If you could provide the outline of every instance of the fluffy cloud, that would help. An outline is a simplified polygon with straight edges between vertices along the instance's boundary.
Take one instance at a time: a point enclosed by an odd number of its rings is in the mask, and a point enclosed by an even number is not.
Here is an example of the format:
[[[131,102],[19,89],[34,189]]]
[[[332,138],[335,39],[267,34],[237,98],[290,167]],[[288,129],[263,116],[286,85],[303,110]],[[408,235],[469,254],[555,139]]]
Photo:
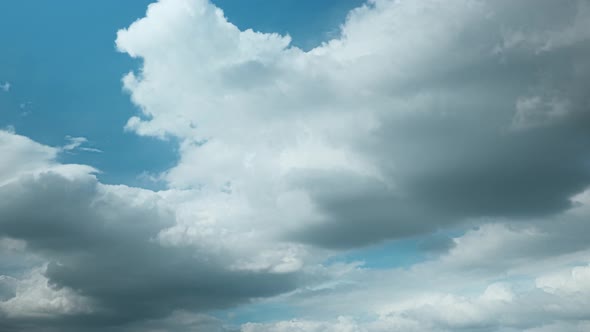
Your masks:
[[[303,287],[288,295],[283,301],[290,304],[299,315],[297,320],[243,325],[244,330],[274,331],[293,330],[307,331],[344,329],[336,317],[346,317],[347,327],[353,331],[492,331],[496,332],[521,331],[557,331],[560,327],[574,331],[584,331],[590,318],[588,307],[590,247],[586,238],[590,209],[589,195],[585,193],[576,197],[575,207],[552,219],[511,222],[485,223],[453,239],[454,247],[437,259],[415,264],[408,268],[370,269],[357,264],[344,267],[332,266],[316,273],[325,274],[328,281],[313,287]]]
[[[91,311],[89,302],[84,298],[79,296],[69,289],[64,288],[56,289],[49,284],[48,280],[44,274],[45,267],[32,269],[22,280],[6,276],[0,277],[3,285],[6,292],[3,300],[0,304],[0,311],[5,315],[7,320],[14,319],[34,319],[51,318],[55,316],[87,313]]]
[[[375,270],[356,267],[337,275],[338,283],[330,283],[321,288],[302,290],[285,300],[300,311],[300,319],[267,323],[246,324],[242,326],[242,331],[339,331],[344,330],[370,332],[393,331],[431,331],[435,332],[466,331],[492,331],[497,332],[530,331],[558,331],[560,327],[569,331],[584,331],[590,322],[588,277],[590,253],[587,243],[581,250],[558,254],[525,256],[540,244],[528,238],[530,232],[522,232],[510,238],[497,239],[492,231],[479,234],[481,242],[497,241],[496,253],[480,252],[476,262],[456,264],[462,257],[456,253],[451,252],[441,259],[415,265],[409,269],[397,269]],[[477,243],[466,241],[474,234],[467,234],[455,239],[460,243],[461,250],[478,252],[479,248]],[[548,235],[545,243],[559,240]],[[511,255],[524,257],[520,260],[509,259]],[[511,252],[517,247],[523,249],[523,253]],[[332,318],[340,315],[347,315],[338,319]]]
[[[171,188],[197,188],[211,192],[230,190],[240,204],[258,212],[250,218],[279,220],[287,238],[326,247],[344,248],[426,232],[475,217],[525,218],[553,214],[569,208],[570,198],[590,185],[589,158],[589,100],[584,88],[590,79],[588,18],[590,11],[587,1],[570,1],[565,4],[543,1],[515,3],[504,1],[373,1],[349,14],[339,37],[307,52],[289,45],[290,37],[238,30],[210,2],[198,0],[167,0],[151,5],[145,17],[118,33],[118,49],[144,61],[141,73],[127,75],[123,83],[144,114],[130,119],[126,128],[141,135],[174,136],[181,140],[181,162],[163,175]]]
[[[272,256],[260,262],[249,253],[262,247],[250,244],[245,233],[240,248],[232,248],[230,244],[212,237],[197,246],[170,245],[166,240],[175,226],[182,224],[182,204],[176,205],[174,192],[156,192],[123,186],[104,185],[97,182],[89,167],[76,165],[61,165],[54,160],[56,149],[41,145],[16,134],[0,132],[7,145],[2,150],[13,155],[3,167],[11,177],[0,188],[0,232],[4,245],[36,257],[44,265],[31,267],[29,272],[2,276],[0,314],[10,330],[10,321],[16,330],[34,322],[42,325],[50,323],[66,326],[116,325],[146,318],[163,317],[180,308],[199,310],[221,308],[247,301],[252,298],[268,296],[294,289],[302,277],[299,272],[301,266],[293,263],[295,254],[277,248]],[[17,162],[20,155],[27,160],[34,171],[10,170],[12,161]],[[242,262],[252,262],[253,266],[242,266]],[[208,229],[197,229],[205,236]],[[281,246],[278,242],[268,246]]]
[[[0,182],[4,183],[17,174],[22,173],[31,172],[49,166],[55,158],[58,152],[56,149],[39,144],[23,136],[15,135],[8,131],[0,130],[0,146],[2,149],[2,163],[0,163]]]

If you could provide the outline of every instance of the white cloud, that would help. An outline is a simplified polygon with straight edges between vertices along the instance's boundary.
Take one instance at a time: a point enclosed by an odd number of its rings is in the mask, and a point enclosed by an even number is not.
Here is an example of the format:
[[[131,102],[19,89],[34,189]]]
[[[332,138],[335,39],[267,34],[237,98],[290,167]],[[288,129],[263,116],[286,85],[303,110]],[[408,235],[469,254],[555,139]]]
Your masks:
[[[105,185],[98,182],[91,166],[62,164],[55,160],[60,149],[45,146],[18,135],[1,131],[0,136],[4,155],[11,158],[4,159],[3,181],[0,186],[0,245],[16,253],[0,256],[0,266],[6,269],[0,288],[0,315],[5,317],[7,326],[20,327],[24,320],[43,325],[43,319],[62,319],[66,325],[82,328],[87,319],[113,320],[128,324],[166,315],[176,310],[206,310],[231,306],[259,297],[265,297],[293,290],[307,279],[303,270],[304,258],[310,255],[303,245],[281,241],[264,230],[253,230],[247,225],[232,227],[218,223],[215,215],[207,212],[216,210],[223,217],[223,205],[212,209],[211,203],[220,204],[218,198],[211,200],[197,191],[170,190],[158,192],[119,185]],[[9,268],[13,259],[30,255],[37,257]],[[242,211],[226,211],[231,218],[239,218]],[[309,262],[320,260],[319,256],[304,261]],[[79,321],[67,321],[71,317],[80,317]]]
[[[0,299],[0,317],[5,316],[5,319],[42,318],[51,318],[62,315],[68,315],[84,313],[90,313],[92,305],[88,299],[78,295],[70,289],[51,286],[48,279],[44,275],[45,267],[33,269],[21,279],[17,279],[5,276],[0,276],[0,286],[3,282],[11,287],[14,294],[6,299]]]
[[[1,84],[0,85],[0,90],[4,91],[5,92],[9,92],[11,87],[11,86],[10,82],[5,82]]]
[[[358,280],[360,289],[342,288],[336,292],[312,295],[301,302],[297,297],[291,300],[300,305],[304,316],[310,318],[259,324],[248,323],[242,326],[243,332],[256,331],[341,331],[345,330],[374,332],[387,331],[493,331],[497,332],[512,331],[553,331],[556,326],[572,326],[573,331],[582,330],[590,316],[588,309],[590,292],[585,285],[587,278],[580,276],[587,271],[587,266],[577,266],[564,270],[560,276],[539,276],[535,284],[530,275],[516,279],[508,277],[502,283],[474,280],[472,275],[460,275],[461,270],[453,270],[454,276],[452,282],[433,277],[433,273],[450,273],[444,267],[431,263],[423,269],[408,272],[398,271],[379,272],[367,270],[362,273],[362,278]],[[349,318],[329,319],[334,305],[337,312],[350,314]],[[498,274],[491,279],[503,278]],[[556,288],[565,292],[555,292]]]
[[[582,293],[590,293],[590,266],[577,266],[572,269],[568,269],[564,271],[556,272],[552,274],[538,278],[536,283],[538,287],[549,293],[569,294]]]
[[[21,173],[30,172],[51,166],[57,154],[57,150],[53,148],[39,144],[23,136],[13,134],[9,131],[0,130],[0,148],[2,152],[2,158],[0,161],[0,184]]]
[[[271,229],[279,219],[285,237],[326,247],[345,248],[431,231],[444,226],[479,217],[529,217],[562,212],[570,206],[569,198],[590,186],[587,149],[577,142],[588,140],[588,99],[583,88],[590,80],[590,63],[585,55],[590,35],[584,27],[589,13],[585,1],[574,1],[562,6],[549,1],[521,3],[464,0],[443,2],[436,0],[406,1],[377,0],[350,12],[339,36],[306,53],[290,44],[290,37],[237,29],[216,6],[204,0],[164,0],[150,6],[146,16],[118,33],[117,49],[144,60],[141,73],[129,73],[122,82],[143,113],[130,119],[126,128],[141,135],[179,138],[180,163],[161,175],[170,188],[197,188],[213,198],[220,191],[231,192],[233,210],[248,210],[247,221]],[[294,194],[301,196],[296,207],[284,209],[276,199]],[[545,9],[531,13],[529,5]]]
[[[346,317],[339,317],[335,322],[323,322],[299,320],[284,321],[272,324],[257,324],[249,323],[244,325],[241,330],[243,332],[363,332],[367,330],[359,327],[353,319]]]
[[[88,142],[88,140],[84,137],[76,137],[66,136],[66,139],[70,142],[62,147],[62,149],[66,151],[70,151],[75,149],[77,148],[81,145]]]
[[[87,143],[88,143],[88,139],[84,137],[78,137],[66,136],[66,140],[70,141],[69,142],[69,143],[61,147],[62,152],[63,151],[69,151],[78,150],[90,152],[95,152],[99,153],[103,151],[100,150],[95,148],[81,146],[83,145]]]
[[[590,317],[589,304],[590,248],[584,231],[590,214],[588,196],[584,194],[576,198],[577,206],[557,217],[541,221],[492,223],[483,225],[453,239],[457,245],[441,257],[413,265],[406,269],[370,269],[358,265],[343,269],[337,266],[329,267],[323,272],[317,271],[316,275],[324,274],[333,281],[325,283],[323,287],[304,288],[280,300],[293,306],[299,314],[298,326],[289,321],[253,325],[264,331],[279,331],[282,326],[297,326],[303,331],[313,331],[318,326],[326,330],[335,329],[334,317],[344,315],[352,318],[353,326],[361,331],[478,331],[482,330],[498,332],[517,331],[554,331],[559,326],[570,327],[572,331],[583,330]]]

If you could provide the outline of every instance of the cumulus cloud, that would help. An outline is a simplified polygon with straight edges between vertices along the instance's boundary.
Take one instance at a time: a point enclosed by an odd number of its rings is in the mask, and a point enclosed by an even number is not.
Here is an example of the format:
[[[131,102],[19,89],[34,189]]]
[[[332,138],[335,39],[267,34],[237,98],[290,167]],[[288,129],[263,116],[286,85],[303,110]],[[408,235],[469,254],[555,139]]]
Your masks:
[[[50,165],[57,155],[56,149],[39,144],[23,136],[15,135],[13,130],[0,130],[0,142],[3,154],[2,162],[0,165],[2,168],[0,174],[7,178],[12,177],[19,172],[35,170]]]
[[[123,77],[124,88],[142,112],[128,120],[125,129],[140,135],[177,139],[180,158],[177,165],[157,176],[168,186],[160,192],[98,182],[93,167],[58,163],[59,153],[85,148],[86,138],[72,136],[64,147],[49,147],[8,131],[0,131],[0,248],[9,248],[0,258],[3,267],[0,279],[0,330],[40,330],[182,331],[186,330],[229,331],[521,331],[584,330],[590,321],[588,278],[590,248],[585,238],[588,229],[590,170],[590,99],[585,87],[590,85],[590,3],[583,1],[374,0],[350,12],[337,37],[307,52],[291,45],[290,36],[237,29],[207,0],[162,0],[149,6],[146,16],[117,33],[117,49],[143,61],[141,70]],[[368,269],[360,263],[328,264],[325,259],[367,244],[436,233],[418,246],[437,255],[406,268]],[[302,314],[292,320],[248,323],[235,327],[209,315],[214,311],[254,302],[284,302]]]
[[[483,224],[452,239],[454,247],[440,257],[405,268],[371,269],[362,265],[332,266],[316,271],[316,275],[323,275],[325,281],[315,287],[301,287],[281,301],[291,304],[299,314],[297,320],[247,324],[241,328],[264,331],[302,330],[307,331],[344,329],[336,317],[346,317],[347,327],[355,331],[512,331],[552,331],[562,327],[573,331],[584,330],[590,317],[587,308],[590,247],[586,239],[590,202],[586,193],[576,198],[575,207],[552,219],[512,223],[507,221]]]
[[[90,310],[90,303],[84,298],[76,294],[72,290],[63,288],[58,290],[50,285],[44,273],[45,267],[32,269],[24,278],[20,279],[5,276],[1,277],[8,293],[0,304],[0,310],[6,319],[22,319],[20,320],[32,319],[51,318],[55,316],[89,312]]]
[[[125,87],[144,113],[129,120],[126,128],[142,135],[178,137],[182,143],[180,163],[163,175],[171,188],[199,188],[215,193],[227,186],[242,204],[282,222],[286,237],[324,247],[345,248],[426,232],[477,217],[525,218],[550,215],[568,209],[571,197],[588,187],[589,100],[584,87],[590,78],[588,31],[585,27],[590,12],[586,1],[572,1],[558,5],[550,1],[513,3],[506,1],[373,1],[350,12],[339,37],[307,52],[290,45],[290,37],[239,30],[224,17],[222,12],[207,1],[170,0],[151,5],[145,17],[118,33],[118,49],[144,61],[141,74],[129,73],[124,80]],[[278,198],[298,196],[286,212]],[[295,209],[305,218],[292,216]]]
[[[0,90],[2,90],[4,92],[9,92],[11,87],[11,86],[10,82],[5,82],[1,84],[0,85]]]
[[[69,326],[115,325],[147,318],[164,317],[177,309],[207,310],[226,307],[247,301],[252,298],[268,296],[294,289],[302,277],[298,273],[300,266],[292,266],[289,256],[282,257],[280,248],[263,262],[256,264],[256,257],[251,257],[245,237],[241,248],[234,248],[213,237],[197,246],[170,245],[164,240],[183,216],[182,205],[175,209],[174,192],[156,192],[123,186],[100,185],[88,166],[58,164],[55,160],[56,149],[44,146],[15,134],[1,132],[4,141],[13,143],[2,149],[13,156],[3,164],[4,174],[10,176],[0,188],[0,235],[7,246],[22,243],[22,249],[40,259],[44,266],[31,266],[27,276],[5,275],[2,280],[0,315],[16,330],[35,321],[41,325],[60,317],[54,324]],[[29,161],[35,161],[29,173],[16,169],[21,155]],[[254,262],[254,267],[238,265],[245,260]],[[205,229],[198,229],[204,235],[213,235]],[[251,253],[261,248],[252,244]]]

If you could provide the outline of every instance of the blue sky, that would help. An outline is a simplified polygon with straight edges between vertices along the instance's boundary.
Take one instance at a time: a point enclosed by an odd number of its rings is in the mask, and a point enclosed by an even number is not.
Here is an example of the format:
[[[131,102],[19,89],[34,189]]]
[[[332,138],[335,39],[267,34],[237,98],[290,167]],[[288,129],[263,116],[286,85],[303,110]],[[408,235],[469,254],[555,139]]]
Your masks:
[[[79,150],[62,153],[59,159],[65,163],[88,164],[100,170],[98,177],[103,183],[135,185],[146,188],[162,189],[162,185],[140,176],[145,172],[154,175],[173,166],[179,157],[174,139],[164,140],[136,135],[123,130],[127,119],[138,111],[122,88],[121,79],[124,74],[141,67],[141,60],[134,60],[116,50],[113,39],[117,31],[144,15],[149,1],[124,1],[111,0],[83,3],[78,1],[42,2],[25,0],[0,3],[0,29],[15,31],[17,34],[3,34],[0,40],[6,51],[0,53],[0,81],[11,82],[10,93],[0,95],[0,127],[13,126],[16,132],[48,145],[60,146],[68,143],[66,136],[86,137],[88,142],[85,146],[100,149],[101,153]],[[349,10],[363,4],[363,0],[331,1],[236,1],[219,0],[214,3],[223,9],[229,20],[240,28],[270,33],[275,32],[292,37],[292,44],[307,50],[335,37]],[[326,263],[363,261],[366,267],[407,266],[426,257],[417,248],[419,240],[412,239],[388,244],[382,244],[332,257]],[[286,306],[272,304],[247,308],[232,321],[242,323],[252,320],[287,318]]]
[[[57,1],[1,0],[0,6],[0,332],[142,332],[146,331],[265,332],[455,332],[553,332],[590,330],[590,167],[590,1],[582,0],[553,1],[423,0],[144,0]]]
[[[17,132],[49,145],[59,146],[64,144],[66,135],[87,137],[93,146],[103,150],[104,154],[86,153],[67,154],[62,157],[69,162],[88,163],[100,169],[105,173],[101,176],[107,182],[135,183],[135,176],[144,171],[159,171],[170,165],[175,158],[174,148],[169,144],[124,133],[122,129],[128,117],[136,110],[122,90],[120,81],[123,74],[139,64],[115,50],[113,39],[118,28],[142,16],[149,1],[138,1],[128,2],[112,1],[81,3],[77,1],[63,1],[59,3],[31,1],[6,1],[0,5],[2,31],[12,31],[12,34],[2,34],[3,51],[0,55],[0,70],[3,80],[11,82],[11,93],[2,96],[0,100],[2,107],[1,121],[3,126],[13,125]]]
[[[168,142],[124,132],[123,128],[128,118],[137,112],[137,107],[130,102],[129,97],[122,89],[121,79],[124,74],[139,67],[141,63],[115,50],[114,40],[117,31],[143,16],[150,1],[123,1],[111,0],[88,2],[65,0],[54,2],[25,0],[0,2],[0,30],[11,32],[0,35],[3,50],[0,54],[0,82],[11,82],[11,94],[0,94],[0,127],[14,126],[17,132],[49,145],[57,146],[65,144],[65,135],[88,137],[91,146],[103,150],[102,154],[81,151],[62,155],[63,161],[93,165],[104,173],[98,176],[107,183],[124,183],[156,188],[160,186],[137,176],[143,173],[155,174],[171,167],[177,159],[176,145]],[[292,35],[294,45],[309,49],[334,36],[349,10],[363,3],[359,0],[334,1],[229,1],[215,1],[239,28]]]

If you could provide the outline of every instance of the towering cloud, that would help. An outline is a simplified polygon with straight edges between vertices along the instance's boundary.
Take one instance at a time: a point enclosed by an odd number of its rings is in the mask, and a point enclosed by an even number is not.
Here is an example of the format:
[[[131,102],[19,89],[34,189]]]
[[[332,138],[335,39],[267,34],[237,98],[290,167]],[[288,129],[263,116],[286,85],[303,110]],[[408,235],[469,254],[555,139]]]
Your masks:
[[[289,45],[290,37],[239,30],[225,19],[222,12],[206,1],[170,0],[151,5],[146,16],[118,34],[118,49],[144,61],[141,73],[127,75],[124,82],[134,102],[140,106],[144,114],[130,119],[126,128],[142,135],[178,137],[181,141],[181,162],[164,175],[170,186],[216,192],[228,189],[256,214],[249,218],[280,220],[281,228],[293,239],[325,247],[344,248],[426,232],[471,218],[490,217],[517,218],[548,215],[568,209],[571,197],[585,189],[590,181],[588,148],[590,139],[587,85],[590,78],[588,31],[589,4],[585,1],[518,1],[372,1],[350,13],[339,37],[307,52]]]

